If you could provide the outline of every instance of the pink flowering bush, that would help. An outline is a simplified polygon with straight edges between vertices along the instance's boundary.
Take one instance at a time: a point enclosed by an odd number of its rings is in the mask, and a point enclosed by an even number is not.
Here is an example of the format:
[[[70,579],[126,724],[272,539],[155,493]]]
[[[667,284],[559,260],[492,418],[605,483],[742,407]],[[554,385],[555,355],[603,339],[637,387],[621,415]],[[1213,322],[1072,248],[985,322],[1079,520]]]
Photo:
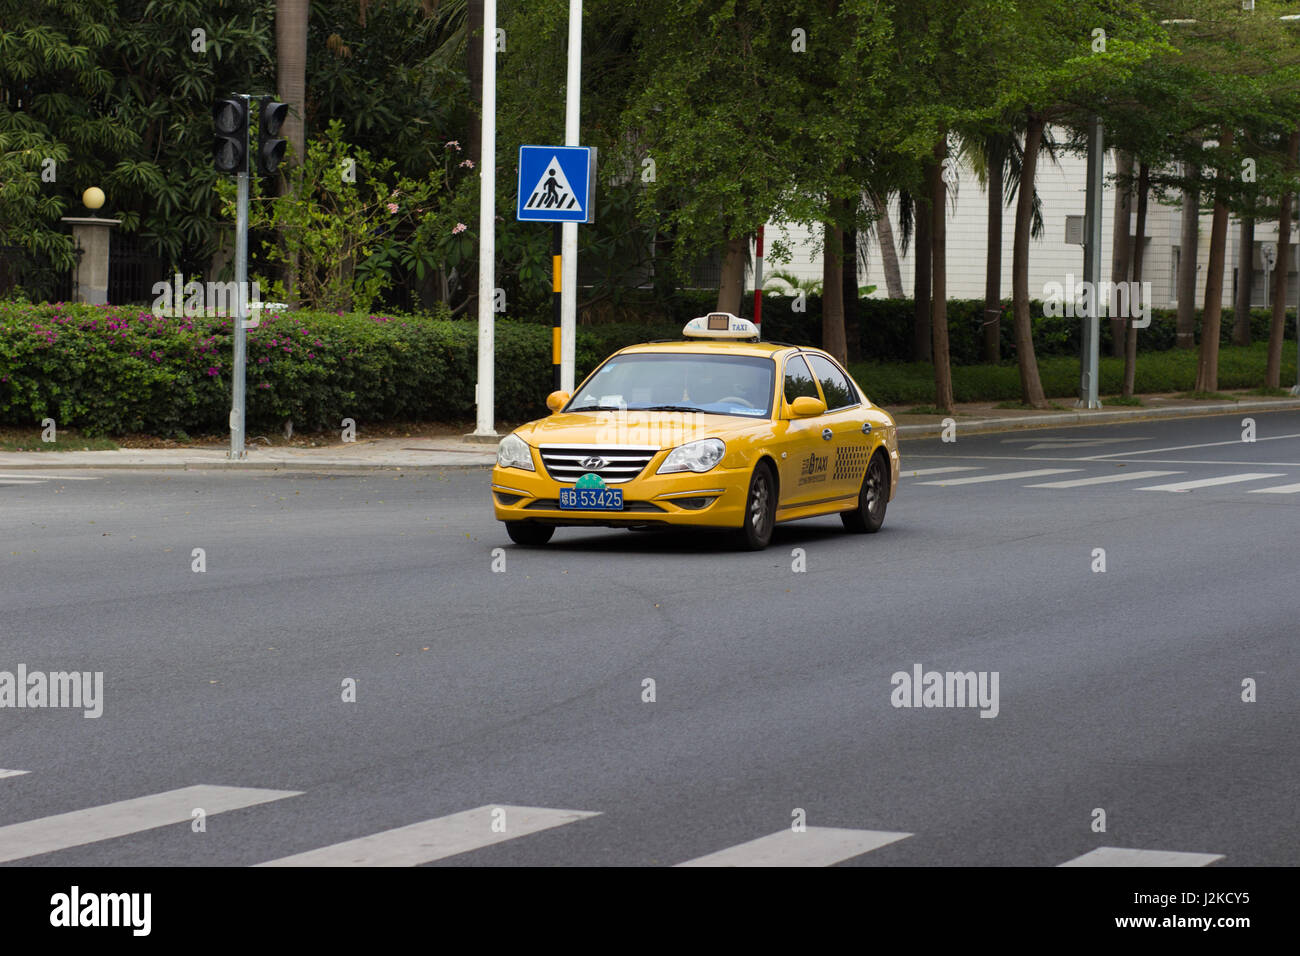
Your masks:
[[[157,317],[139,307],[0,302],[0,424],[34,426],[47,416],[88,435],[225,433],[231,396],[230,366],[233,352],[231,319],[224,317]],[[475,322],[440,317],[297,310],[263,315],[259,327],[247,331],[247,412],[250,429],[268,429],[291,417],[298,428],[337,427],[345,416],[363,423],[402,420],[466,421],[473,418],[477,335]],[[544,415],[551,374],[549,325],[498,320],[496,327],[496,407],[499,418],[521,420]],[[583,375],[614,350],[630,343],[673,335],[679,326],[579,326],[578,371]]]

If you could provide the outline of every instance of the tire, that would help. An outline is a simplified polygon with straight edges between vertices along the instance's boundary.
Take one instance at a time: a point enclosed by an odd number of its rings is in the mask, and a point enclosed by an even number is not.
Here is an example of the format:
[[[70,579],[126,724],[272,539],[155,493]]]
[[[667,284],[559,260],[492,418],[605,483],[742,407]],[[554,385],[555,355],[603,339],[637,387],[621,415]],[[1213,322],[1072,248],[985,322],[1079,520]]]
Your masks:
[[[841,513],[841,520],[846,530],[852,533],[877,533],[884,523],[888,500],[889,480],[889,468],[887,459],[883,453],[876,453],[869,462],[858,497],[858,507],[854,510]]]
[[[549,542],[555,530],[554,526],[525,521],[507,521],[505,524],[507,533],[513,542],[522,546],[542,546]]]
[[[754,469],[747,493],[743,524],[736,537],[736,543],[739,549],[757,551],[765,549],[771,541],[774,529],[777,500],[777,485],[770,466],[760,462]]]

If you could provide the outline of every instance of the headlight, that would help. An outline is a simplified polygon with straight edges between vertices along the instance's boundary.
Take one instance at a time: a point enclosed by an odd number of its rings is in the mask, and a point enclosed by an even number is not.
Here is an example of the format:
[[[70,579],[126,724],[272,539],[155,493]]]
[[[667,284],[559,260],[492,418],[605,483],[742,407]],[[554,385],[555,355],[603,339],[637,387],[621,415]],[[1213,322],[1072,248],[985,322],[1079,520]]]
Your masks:
[[[707,472],[721,461],[725,453],[725,443],[715,437],[685,444],[672,450],[658,470],[659,474],[690,471],[700,473]]]
[[[501,440],[498,446],[497,455],[497,464],[501,467],[514,467],[530,471],[535,471],[530,448],[517,434],[512,433]]]

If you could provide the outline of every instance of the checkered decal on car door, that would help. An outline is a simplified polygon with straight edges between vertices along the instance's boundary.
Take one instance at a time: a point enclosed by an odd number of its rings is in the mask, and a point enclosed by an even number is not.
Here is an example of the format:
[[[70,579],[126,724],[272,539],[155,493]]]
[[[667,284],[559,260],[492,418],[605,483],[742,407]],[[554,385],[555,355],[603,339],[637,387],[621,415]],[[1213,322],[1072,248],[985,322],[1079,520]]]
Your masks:
[[[859,479],[864,473],[871,451],[870,446],[866,445],[840,446],[837,450],[832,481],[845,481]]]

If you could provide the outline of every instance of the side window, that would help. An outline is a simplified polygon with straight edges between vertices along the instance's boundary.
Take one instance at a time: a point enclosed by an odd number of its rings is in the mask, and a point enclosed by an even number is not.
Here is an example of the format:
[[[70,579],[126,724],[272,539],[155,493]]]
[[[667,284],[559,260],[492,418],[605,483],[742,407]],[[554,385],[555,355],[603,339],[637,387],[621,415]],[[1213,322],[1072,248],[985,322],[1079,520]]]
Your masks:
[[[858,395],[844,374],[836,366],[823,356],[809,354],[808,358],[820,384],[829,410],[846,408],[860,403]]]
[[[784,393],[787,404],[791,403],[797,398],[805,396],[815,398],[820,398],[816,385],[807,365],[802,356],[796,354],[791,356],[787,361],[785,367]]]

